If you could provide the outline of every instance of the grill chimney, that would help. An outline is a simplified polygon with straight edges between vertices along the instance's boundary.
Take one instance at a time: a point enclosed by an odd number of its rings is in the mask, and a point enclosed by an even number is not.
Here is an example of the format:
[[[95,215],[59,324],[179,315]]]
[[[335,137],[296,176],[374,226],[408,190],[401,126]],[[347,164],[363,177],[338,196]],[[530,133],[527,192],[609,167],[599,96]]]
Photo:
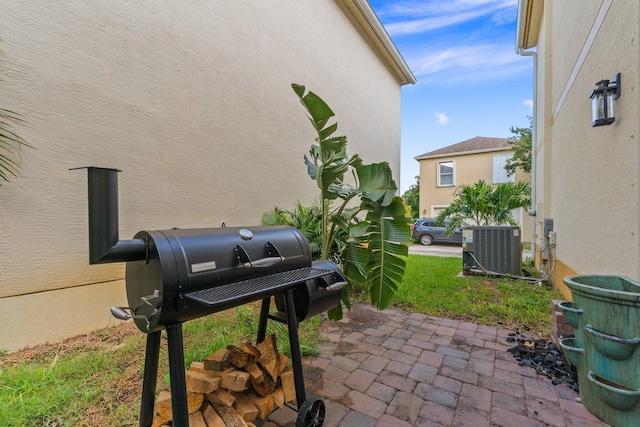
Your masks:
[[[105,168],[89,166],[85,167],[74,168],[71,170],[88,169],[88,203],[89,225],[89,246],[90,264],[96,264],[142,260],[146,259],[146,244],[142,239],[119,240],[118,199],[117,173],[121,170],[110,168]]]

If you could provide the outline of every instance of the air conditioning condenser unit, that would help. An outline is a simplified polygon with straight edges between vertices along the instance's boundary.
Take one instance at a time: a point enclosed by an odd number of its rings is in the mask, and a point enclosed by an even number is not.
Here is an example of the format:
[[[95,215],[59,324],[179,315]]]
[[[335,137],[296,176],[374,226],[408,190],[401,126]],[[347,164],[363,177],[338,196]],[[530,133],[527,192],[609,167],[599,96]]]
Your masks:
[[[522,253],[520,228],[516,226],[468,226],[462,228],[463,274],[486,274],[495,273],[517,275],[521,274]]]

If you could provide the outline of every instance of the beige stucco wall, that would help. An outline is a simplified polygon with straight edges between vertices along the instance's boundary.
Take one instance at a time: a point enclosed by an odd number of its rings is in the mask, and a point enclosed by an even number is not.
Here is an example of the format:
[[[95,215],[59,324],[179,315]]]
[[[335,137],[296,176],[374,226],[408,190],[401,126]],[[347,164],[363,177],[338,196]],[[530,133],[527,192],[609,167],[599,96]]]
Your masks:
[[[420,217],[433,217],[433,207],[446,207],[452,202],[456,188],[464,184],[470,185],[482,180],[492,183],[492,160],[493,156],[512,153],[509,149],[455,155],[419,160],[420,166]],[[437,163],[454,161],[454,185],[437,187],[438,173]],[[523,213],[522,224],[522,235],[523,242],[529,242],[531,233],[531,220]],[[515,175],[517,181],[530,182],[530,174],[518,169]]]
[[[21,112],[27,122],[16,130],[36,148],[22,151],[22,175],[0,189],[0,349],[15,349],[84,332],[112,323],[108,307],[126,304],[123,287],[124,264],[88,266],[86,171],[68,171],[73,167],[89,165],[120,168],[120,237],[126,240],[142,229],[185,228],[258,224],[262,213],[277,205],[289,209],[298,200],[308,205],[317,194],[315,183],[308,177],[302,158],[315,136],[289,84],[301,82],[324,98],[336,112],[340,132],[349,136],[349,154],[359,153],[366,163],[388,161],[398,180],[400,161],[400,83],[339,1],[303,2],[294,0],[141,2],[132,0],[95,0],[35,1],[19,0],[3,4],[0,31],[1,107]]]
[[[612,2],[601,24],[597,27],[597,15],[605,2],[546,2],[540,40],[538,44],[538,61],[537,160],[538,234],[542,231],[540,225],[544,217],[553,218],[557,237],[557,270],[553,274],[554,284],[561,286],[562,272],[585,274],[623,274],[637,279],[640,275],[639,224],[640,218],[638,186],[640,177],[638,140],[640,105],[638,97],[639,29],[640,5],[636,2]],[[622,96],[615,101],[615,124],[592,128],[589,96],[598,80],[613,78],[618,72],[622,73]],[[594,36],[593,44],[581,54],[591,32]]]

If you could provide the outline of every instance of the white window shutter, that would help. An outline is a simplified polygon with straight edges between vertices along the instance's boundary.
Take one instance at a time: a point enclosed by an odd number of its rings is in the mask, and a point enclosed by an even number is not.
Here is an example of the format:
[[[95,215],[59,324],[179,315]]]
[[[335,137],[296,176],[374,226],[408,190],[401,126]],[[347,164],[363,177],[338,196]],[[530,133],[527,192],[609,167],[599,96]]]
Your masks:
[[[515,175],[508,176],[506,170],[504,169],[507,161],[514,156],[511,154],[506,154],[502,155],[496,155],[492,157],[493,162],[492,169],[492,183],[497,184],[509,182],[515,182]]]

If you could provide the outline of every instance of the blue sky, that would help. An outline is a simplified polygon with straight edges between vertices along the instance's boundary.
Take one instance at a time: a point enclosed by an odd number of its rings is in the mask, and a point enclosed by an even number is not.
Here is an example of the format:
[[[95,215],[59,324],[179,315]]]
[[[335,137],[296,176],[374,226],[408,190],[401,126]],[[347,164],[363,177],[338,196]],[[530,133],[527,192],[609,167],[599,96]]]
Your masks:
[[[419,175],[419,167],[416,156],[477,136],[509,138],[513,135],[509,130],[512,126],[527,127],[529,123],[527,117],[532,115],[532,58],[519,56],[515,52],[517,0],[368,0],[417,79],[417,84],[402,87],[401,191],[406,191],[415,181],[415,176]]]

